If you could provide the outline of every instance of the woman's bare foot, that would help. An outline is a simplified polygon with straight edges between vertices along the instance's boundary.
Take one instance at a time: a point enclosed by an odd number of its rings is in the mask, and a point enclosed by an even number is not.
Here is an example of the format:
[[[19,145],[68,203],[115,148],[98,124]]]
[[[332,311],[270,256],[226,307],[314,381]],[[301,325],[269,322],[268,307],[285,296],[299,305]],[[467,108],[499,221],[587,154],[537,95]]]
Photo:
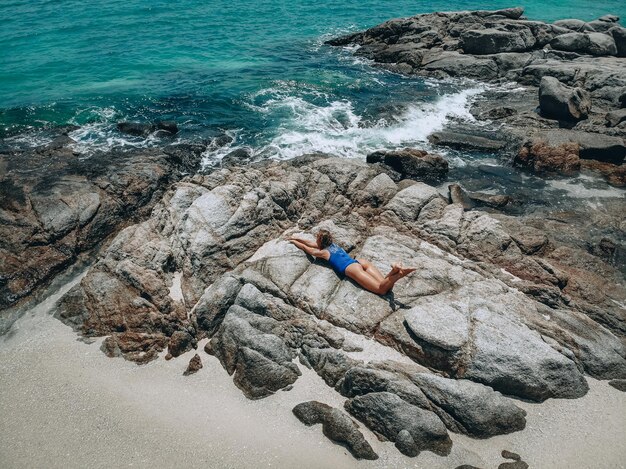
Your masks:
[[[395,275],[401,272],[402,270],[402,265],[400,262],[396,262],[391,265],[392,268],[386,277],[391,277],[389,276]]]
[[[403,277],[417,270],[417,268],[411,267],[405,267],[407,268],[401,267],[400,272],[401,273]]]

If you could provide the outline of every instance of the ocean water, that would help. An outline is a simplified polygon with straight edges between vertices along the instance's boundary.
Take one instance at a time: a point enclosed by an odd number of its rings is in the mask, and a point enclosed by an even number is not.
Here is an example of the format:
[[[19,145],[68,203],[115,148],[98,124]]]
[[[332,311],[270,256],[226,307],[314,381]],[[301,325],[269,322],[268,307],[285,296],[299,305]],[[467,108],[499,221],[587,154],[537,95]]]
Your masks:
[[[70,123],[81,127],[69,135],[77,141],[76,149],[87,157],[112,146],[149,146],[164,143],[156,138],[141,139],[118,134],[114,125],[121,120],[153,121],[159,119],[176,120],[182,130],[175,141],[202,141],[218,132],[228,132],[235,140],[226,148],[206,151],[205,164],[211,164],[235,147],[251,147],[257,158],[287,158],[315,150],[348,157],[362,157],[372,149],[391,148],[424,142],[427,135],[454,117],[471,119],[466,107],[483,86],[472,82],[412,79],[385,72],[353,57],[349,50],[322,45],[325,39],[378,24],[386,19],[435,11],[473,9],[493,9],[516,6],[507,1],[352,0],[348,1],[258,0],[177,1],[105,0],[90,2],[74,0],[0,1],[0,137],[7,146],[33,146],[47,142],[49,129]],[[528,18],[549,21],[571,17],[589,20],[608,13],[626,16],[626,5],[622,0],[594,1],[534,0],[525,4]]]

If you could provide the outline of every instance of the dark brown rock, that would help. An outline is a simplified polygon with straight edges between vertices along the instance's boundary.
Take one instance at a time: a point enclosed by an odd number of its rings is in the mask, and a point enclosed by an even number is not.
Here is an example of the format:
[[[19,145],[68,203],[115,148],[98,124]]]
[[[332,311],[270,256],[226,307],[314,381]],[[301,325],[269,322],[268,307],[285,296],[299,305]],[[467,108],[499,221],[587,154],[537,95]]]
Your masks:
[[[195,354],[190,360],[186,370],[184,371],[183,375],[186,376],[193,374],[197,372],[203,367],[201,359],[199,355]]]
[[[108,357],[113,357],[124,356],[125,358],[141,364],[147,363],[157,357],[158,353],[162,351],[166,345],[166,337],[159,334],[146,334],[131,332],[114,334],[106,338],[102,345],[102,349]]]
[[[193,337],[187,332],[183,331],[175,331],[171,336],[169,341],[168,348],[168,355],[171,355],[171,357],[177,357],[184,353],[192,348]]]
[[[147,137],[151,133],[157,128],[152,123],[130,122],[121,122],[117,124],[117,127],[120,132],[135,136]]]
[[[513,164],[530,169],[535,172],[540,173],[551,173],[572,174],[580,170],[579,147],[578,143],[565,143],[554,146],[543,140],[532,140],[525,143],[516,156]]]
[[[419,180],[432,181],[436,181],[445,177],[448,171],[448,162],[441,155],[431,154],[422,150],[406,148],[402,150],[392,151],[380,151],[372,153],[367,156],[367,162],[381,162],[387,165],[404,176]]]

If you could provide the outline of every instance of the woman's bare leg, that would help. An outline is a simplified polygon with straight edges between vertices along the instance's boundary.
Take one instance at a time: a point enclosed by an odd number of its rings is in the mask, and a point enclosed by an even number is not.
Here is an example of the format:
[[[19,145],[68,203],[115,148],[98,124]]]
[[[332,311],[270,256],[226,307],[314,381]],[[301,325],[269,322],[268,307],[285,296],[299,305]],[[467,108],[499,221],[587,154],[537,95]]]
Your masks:
[[[384,280],[385,277],[382,274],[370,261],[363,259],[357,259],[357,260],[363,267],[367,274],[369,274],[376,280],[380,282]]]
[[[378,281],[368,274],[364,268],[359,263],[355,263],[348,266],[345,271],[345,275],[352,279],[364,288],[376,294],[383,295],[390,291],[396,282],[411,272],[404,273],[400,272],[388,276],[381,281]]]

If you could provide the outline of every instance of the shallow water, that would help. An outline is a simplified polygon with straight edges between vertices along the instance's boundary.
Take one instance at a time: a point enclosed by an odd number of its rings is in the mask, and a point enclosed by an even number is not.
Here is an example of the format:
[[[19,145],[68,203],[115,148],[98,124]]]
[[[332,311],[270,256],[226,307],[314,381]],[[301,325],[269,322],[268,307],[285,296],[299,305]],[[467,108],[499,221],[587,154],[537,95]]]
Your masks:
[[[406,78],[377,69],[353,57],[349,51],[322,45],[325,38],[374,25],[389,18],[439,10],[492,9],[513,6],[507,1],[385,1],[377,0],[337,2],[273,1],[147,2],[136,0],[92,2],[39,0],[35,1],[0,2],[3,25],[0,32],[0,136],[8,146],[30,146],[45,143],[49,137],[44,129],[67,123],[82,127],[70,135],[77,141],[77,151],[88,154],[114,146],[145,146],[162,144],[160,140],[125,137],[115,130],[116,121],[174,119],[182,129],[177,141],[201,140],[221,129],[236,137],[232,147],[205,154],[207,165],[239,146],[252,146],[257,156],[286,158],[310,151],[321,151],[349,157],[360,157],[375,148],[391,148],[423,142],[427,134],[441,126],[449,116],[468,117],[466,105],[481,87],[472,83],[445,83]],[[554,20],[568,16],[590,20],[606,13],[626,15],[626,5],[617,0],[602,3],[554,1],[548,3],[536,1],[526,3],[526,15],[533,19]]]

